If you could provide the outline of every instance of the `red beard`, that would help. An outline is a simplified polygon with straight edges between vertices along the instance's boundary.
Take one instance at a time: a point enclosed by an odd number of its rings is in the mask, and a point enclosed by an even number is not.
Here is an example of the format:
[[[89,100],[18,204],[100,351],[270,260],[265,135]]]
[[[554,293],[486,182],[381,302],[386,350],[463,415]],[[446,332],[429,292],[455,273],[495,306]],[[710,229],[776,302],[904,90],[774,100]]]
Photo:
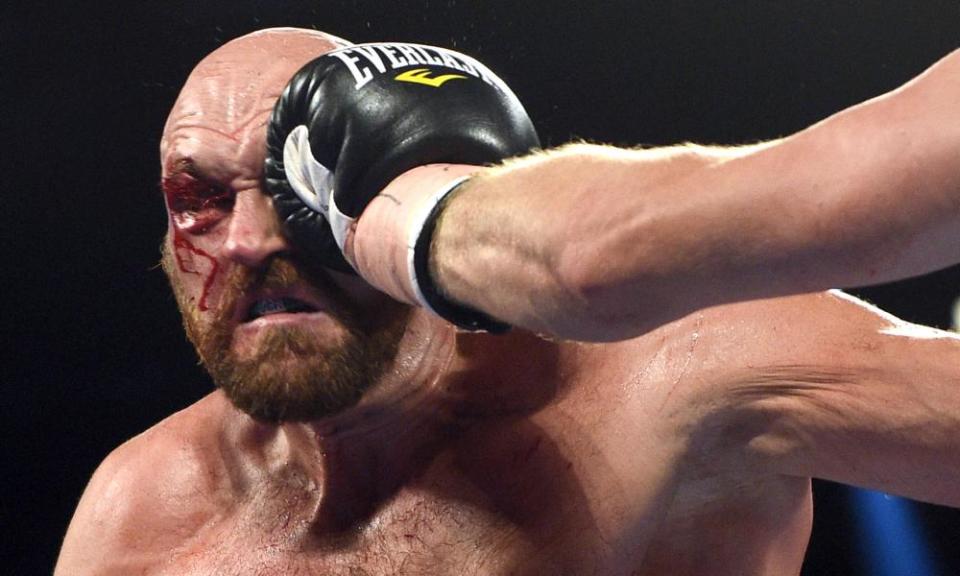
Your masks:
[[[295,265],[283,256],[274,257],[263,268],[253,269],[238,265],[225,280],[223,292],[216,306],[211,308],[212,320],[203,321],[200,312],[183,287],[174,257],[165,242],[162,264],[171,282],[188,337],[194,345],[203,364],[218,387],[222,389],[235,406],[256,419],[273,422],[314,420],[337,413],[356,404],[367,389],[380,379],[395,355],[406,323],[407,310],[398,304],[362,322],[363,316],[346,295],[323,271]],[[305,282],[321,290],[332,304],[331,315],[342,324],[345,336],[336,345],[322,343],[312,331],[289,327],[268,329],[260,338],[255,351],[240,358],[233,347],[233,320],[237,304],[244,294],[269,289],[282,290]]]

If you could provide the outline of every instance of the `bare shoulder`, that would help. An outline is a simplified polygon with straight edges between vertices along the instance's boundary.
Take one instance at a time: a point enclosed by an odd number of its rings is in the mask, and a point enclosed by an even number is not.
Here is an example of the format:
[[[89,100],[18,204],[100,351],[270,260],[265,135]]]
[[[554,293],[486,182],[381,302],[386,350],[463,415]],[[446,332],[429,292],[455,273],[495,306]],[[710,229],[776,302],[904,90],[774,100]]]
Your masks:
[[[710,353],[725,355],[728,362],[730,353],[736,352],[744,368],[805,363],[810,365],[837,366],[860,363],[865,359],[878,363],[876,352],[903,344],[910,339],[953,338],[950,333],[910,323],[867,302],[839,290],[740,303],[713,308],[703,313],[704,337],[711,337]],[[908,337],[899,339],[894,336]]]
[[[590,369],[600,368],[622,374],[610,385],[622,388],[623,379],[642,387],[660,381],[669,381],[697,396],[703,396],[704,387],[719,387],[731,371],[761,369],[765,366],[794,363],[815,357],[830,361],[833,350],[839,355],[854,342],[874,339],[885,329],[908,324],[898,318],[839,290],[809,294],[733,303],[700,310],[636,338],[618,343],[583,347],[590,352],[582,355],[583,361],[593,364]],[[682,393],[681,388],[672,392]]]
[[[871,377],[885,366],[884,352],[889,353],[903,343],[889,336],[898,333],[941,333],[932,329],[913,325],[866,302],[838,290],[825,292],[744,302],[715,307],[692,315],[680,322],[681,333],[696,333],[695,370],[690,370],[689,386],[693,395],[708,399],[711,407],[739,406],[752,395],[781,397],[793,386],[793,391],[824,389],[829,382],[845,385]]]
[[[948,505],[960,503],[960,494],[953,483],[940,480],[955,475],[960,468],[956,439],[960,437],[960,335],[910,323],[836,290],[826,293],[736,305],[713,311],[715,327],[703,337],[714,339],[709,353],[704,355],[701,394],[710,400],[710,410],[703,411],[695,440],[704,459],[716,454],[716,462],[746,470],[800,477],[814,477],[878,489]]]
[[[129,573],[142,563],[157,559],[183,542],[183,538],[204,521],[211,496],[222,481],[218,456],[218,431],[223,414],[223,400],[217,392],[164,420],[113,450],[95,471],[78,505],[63,544],[55,573],[72,575]]]
[[[934,362],[935,352],[919,343],[939,338],[958,340],[949,334],[930,328],[913,325],[841,291],[826,292],[736,303],[701,310],[630,341],[589,348],[590,354],[584,354],[585,371],[592,374],[582,404],[597,406],[598,418],[609,419],[612,407],[625,418],[648,427],[661,420],[672,434],[683,435],[706,454],[714,453],[741,470],[743,464],[727,457],[720,443],[736,444],[737,449],[770,422],[770,408],[797,410],[805,403],[830,405],[835,396],[849,395],[852,389],[861,389],[861,399],[876,398],[898,386],[907,373]]]

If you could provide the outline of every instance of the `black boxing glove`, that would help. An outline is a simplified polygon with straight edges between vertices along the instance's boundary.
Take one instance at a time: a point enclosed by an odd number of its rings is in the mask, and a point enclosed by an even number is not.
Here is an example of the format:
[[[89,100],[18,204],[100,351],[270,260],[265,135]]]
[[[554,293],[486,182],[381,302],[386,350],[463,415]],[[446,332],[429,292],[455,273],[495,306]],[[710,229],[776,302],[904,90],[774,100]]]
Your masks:
[[[334,270],[354,271],[341,252],[349,229],[374,197],[396,177],[417,166],[441,163],[485,165],[528,152],[540,145],[532,124],[516,96],[495,74],[474,59],[446,49],[412,44],[380,43],[353,46],[328,53],[309,63],[294,75],[275,106],[267,134],[266,184],[287,234],[297,249]],[[417,282],[426,289],[423,303],[443,316],[471,329],[481,326],[457,316],[477,314],[464,310],[437,310],[448,306],[429,284],[429,279],[422,272]],[[421,253],[419,266],[423,272],[426,255]]]

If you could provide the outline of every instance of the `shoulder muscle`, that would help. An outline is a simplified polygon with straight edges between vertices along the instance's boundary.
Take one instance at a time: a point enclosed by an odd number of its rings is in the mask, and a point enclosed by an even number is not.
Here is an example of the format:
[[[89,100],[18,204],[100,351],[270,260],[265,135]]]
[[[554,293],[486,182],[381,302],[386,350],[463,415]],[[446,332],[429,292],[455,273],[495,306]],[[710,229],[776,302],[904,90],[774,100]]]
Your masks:
[[[196,404],[121,445],[107,456],[94,473],[83,494],[69,526],[55,570],[55,575],[116,574],[130,573],[141,564],[162,561],[163,557],[187,539],[203,521],[207,498],[217,480],[202,440],[195,437],[197,431],[191,426],[183,427],[183,415],[197,409]]]

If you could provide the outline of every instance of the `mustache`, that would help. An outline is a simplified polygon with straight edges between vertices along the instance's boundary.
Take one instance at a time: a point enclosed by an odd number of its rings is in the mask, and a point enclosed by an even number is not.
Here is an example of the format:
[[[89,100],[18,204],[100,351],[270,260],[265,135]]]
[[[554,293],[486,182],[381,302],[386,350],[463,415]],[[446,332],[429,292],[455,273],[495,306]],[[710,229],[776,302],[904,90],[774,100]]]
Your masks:
[[[238,315],[240,302],[248,295],[260,291],[275,290],[280,291],[304,284],[319,290],[330,304],[333,312],[341,321],[349,325],[355,325],[356,315],[355,310],[348,296],[324,269],[307,265],[286,255],[279,254],[272,257],[263,265],[255,268],[239,265],[235,266],[225,279],[220,304],[215,315],[215,324],[222,325]]]

